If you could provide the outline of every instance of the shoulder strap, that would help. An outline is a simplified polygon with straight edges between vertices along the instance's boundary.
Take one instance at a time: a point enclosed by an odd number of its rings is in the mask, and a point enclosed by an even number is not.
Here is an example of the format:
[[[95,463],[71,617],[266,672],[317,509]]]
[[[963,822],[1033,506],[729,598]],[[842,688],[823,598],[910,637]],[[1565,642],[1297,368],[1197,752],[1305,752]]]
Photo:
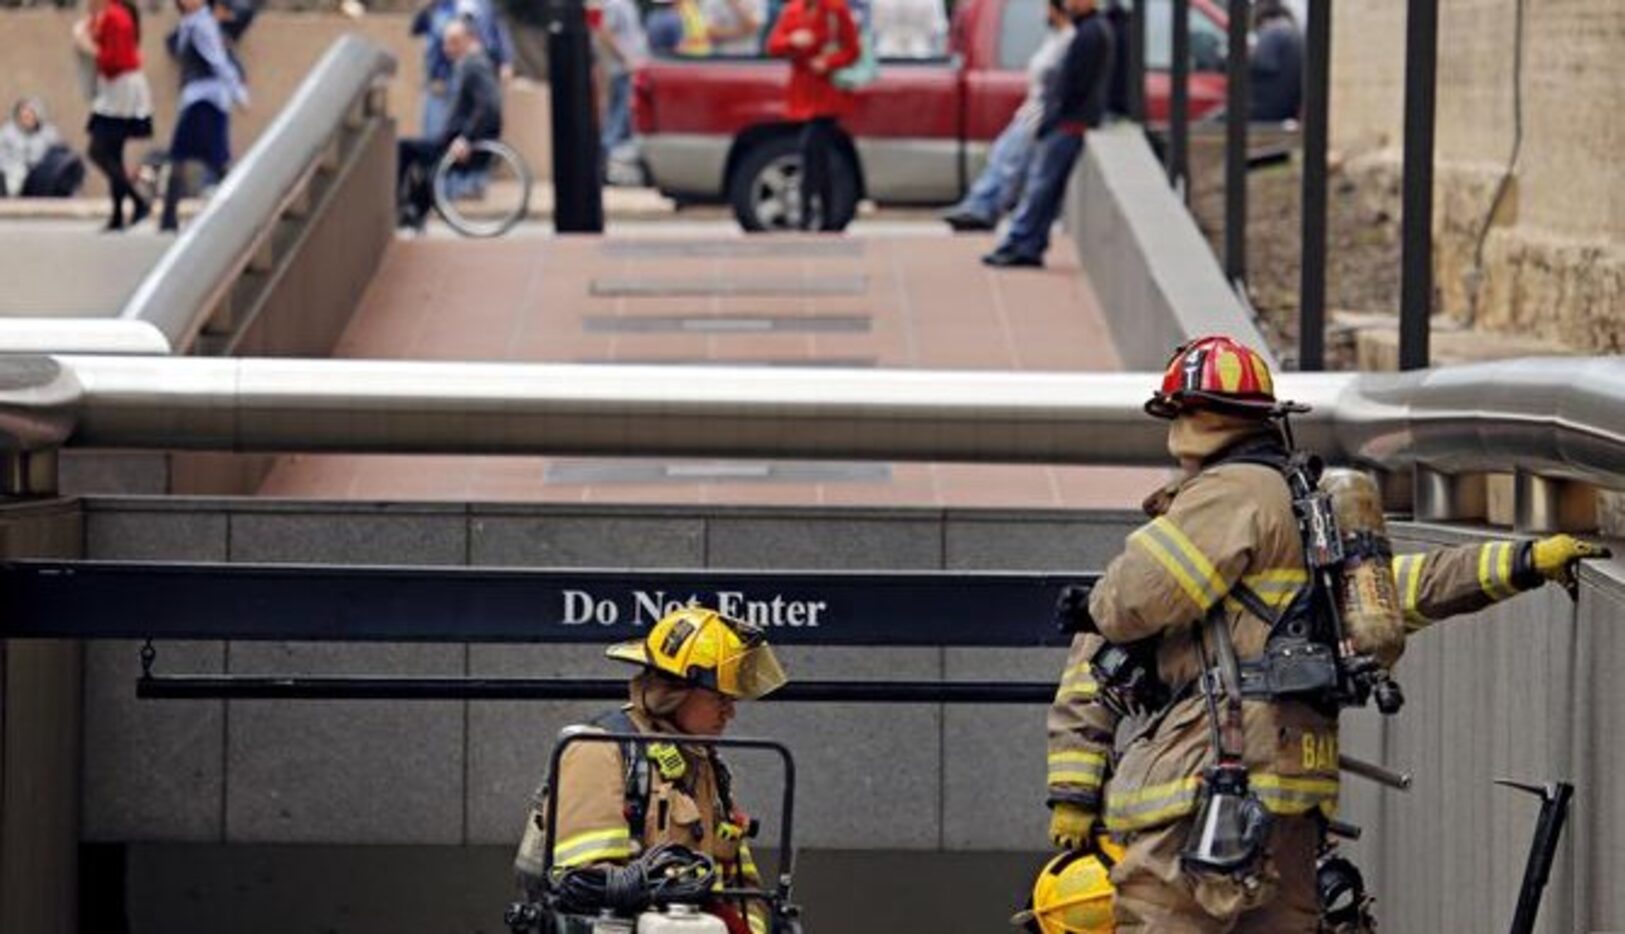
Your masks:
[[[620,746],[623,769],[623,796],[629,830],[635,839],[641,839],[644,832],[650,788],[648,763],[642,747],[635,742],[621,741]],[[611,733],[642,733],[625,708],[616,708],[599,716],[592,721],[592,725]]]

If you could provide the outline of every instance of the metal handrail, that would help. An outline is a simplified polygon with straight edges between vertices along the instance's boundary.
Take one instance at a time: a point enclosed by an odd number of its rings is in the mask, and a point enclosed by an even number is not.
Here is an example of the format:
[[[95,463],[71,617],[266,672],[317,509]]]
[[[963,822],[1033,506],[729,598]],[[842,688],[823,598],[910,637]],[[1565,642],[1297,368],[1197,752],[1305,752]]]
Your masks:
[[[297,198],[359,100],[363,100],[375,83],[395,73],[395,59],[379,45],[354,34],[343,36],[331,46],[241,162],[236,165],[205,208],[147,274],[120,312],[120,320],[146,323],[158,329],[176,352],[189,345],[286,207]]]
[[[857,459],[1167,466],[1164,424],[1143,415],[1142,404],[1159,376],[1147,373],[1037,373],[751,368],[730,369],[725,381],[705,367],[460,363],[391,361],[63,356],[0,359],[0,449],[27,450],[67,446],[265,452],[433,453]],[[1625,489],[1625,358],[1527,358],[1395,374],[1359,373],[1282,374],[1278,393],[1314,407],[1293,422],[1299,442],[1334,461],[1391,469],[1420,465],[1445,473],[1519,471]]]

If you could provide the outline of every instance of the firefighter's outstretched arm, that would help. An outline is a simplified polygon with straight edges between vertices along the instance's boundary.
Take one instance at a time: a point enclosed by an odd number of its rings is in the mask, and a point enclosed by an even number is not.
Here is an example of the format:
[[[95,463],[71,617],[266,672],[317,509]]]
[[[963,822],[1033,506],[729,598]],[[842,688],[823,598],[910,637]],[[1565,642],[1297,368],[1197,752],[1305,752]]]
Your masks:
[[[1473,612],[1551,581],[1566,582],[1572,579],[1577,562],[1587,559],[1609,557],[1609,550],[1562,533],[1535,541],[1497,542],[1446,547],[1422,553],[1395,556],[1393,565],[1400,601],[1408,629],[1413,632],[1451,616]]]
[[[1081,634],[1074,637],[1057,691],[1048,713],[1047,802],[1051,809],[1050,842],[1059,849],[1079,849],[1086,844],[1101,809],[1102,791],[1107,774],[1118,717],[1101,702],[1098,687],[1090,667],[1090,660],[1105,640],[1097,634]]]
[[[1101,635],[1115,643],[1126,644],[1201,620],[1210,608],[1224,598],[1247,567],[1257,536],[1255,525],[1259,507],[1257,497],[1247,487],[1263,467],[1240,465],[1207,471],[1183,486],[1166,513],[1142,526],[1128,537],[1124,552],[1112,561],[1091,595],[1090,611]]]

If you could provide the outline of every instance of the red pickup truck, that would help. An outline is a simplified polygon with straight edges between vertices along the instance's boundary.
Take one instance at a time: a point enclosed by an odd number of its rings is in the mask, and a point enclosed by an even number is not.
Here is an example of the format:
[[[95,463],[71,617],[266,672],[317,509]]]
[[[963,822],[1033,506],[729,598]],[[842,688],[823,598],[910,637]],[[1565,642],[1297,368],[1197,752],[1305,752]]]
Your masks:
[[[932,60],[881,60],[878,79],[859,92],[842,149],[847,171],[836,173],[835,218],[843,228],[863,197],[883,205],[938,205],[956,202],[984,165],[991,143],[1007,123],[1027,91],[1025,65],[1045,33],[1045,0],[961,0],[953,18],[949,54]],[[653,186],[680,203],[729,201],[743,229],[754,231],[791,227],[799,172],[796,127],[783,118],[789,65],[766,57],[690,58],[662,57],[651,59],[634,74],[633,107],[636,142]],[[1218,0],[1191,0],[1191,113],[1196,119],[1223,105],[1227,15]],[[1167,119],[1171,0],[1149,0],[1147,27],[1148,103],[1152,121]]]

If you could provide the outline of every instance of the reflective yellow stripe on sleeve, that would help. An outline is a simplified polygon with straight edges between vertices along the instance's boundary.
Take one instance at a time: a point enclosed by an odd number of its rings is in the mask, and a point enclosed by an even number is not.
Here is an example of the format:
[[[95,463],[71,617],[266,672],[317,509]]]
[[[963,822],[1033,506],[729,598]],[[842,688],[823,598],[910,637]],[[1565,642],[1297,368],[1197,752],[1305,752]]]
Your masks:
[[[740,851],[739,863],[741,873],[749,877],[755,878],[759,878],[759,871],[748,846],[742,845]]]
[[[1515,544],[1506,542],[1485,544],[1480,550],[1478,566],[1478,576],[1480,585],[1484,593],[1493,599],[1498,600],[1515,595],[1518,591],[1512,582],[1512,570]]]
[[[1050,753],[1048,757],[1047,784],[1051,786],[1060,785],[1076,785],[1098,788],[1104,779],[1106,760],[1104,754],[1086,750],[1064,750]]]
[[[554,865],[566,868],[600,862],[629,858],[632,854],[630,834],[627,828],[623,827],[585,832],[557,842],[554,849]]]
[[[1085,662],[1072,667],[1063,674],[1056,696],[1057,701],[1068,699],[1073,697],[1092,698],[1098,695],[1098,684],[1094,678],[1089,664]]]
[[[1172,577],[1184,593],[1204,612],[1223,597],[1228,589],[1211,562],[1172,521],[1165,517],[1160,517],[1131,534],[1128,544],[1140,547]]]
[[[747,922],[752,934],[768,934],[768,921],[756,912],[747,912]]]
[[[1415,631],[1425,627],[1434,621],[1422,614],[1418,606],[1423,563],[1426,557],[1420,554],[1394,556],[1392,564],[1402,611],[1409,630]]]
[[[1133,831],[1159,825],[1188,814],[1194,807],[1199,787],[1199,780],[1195,775],[1186,778],[1123,792],[1109,793],[1107,797],[1105,824],[1109,831],[1116,833]]]

